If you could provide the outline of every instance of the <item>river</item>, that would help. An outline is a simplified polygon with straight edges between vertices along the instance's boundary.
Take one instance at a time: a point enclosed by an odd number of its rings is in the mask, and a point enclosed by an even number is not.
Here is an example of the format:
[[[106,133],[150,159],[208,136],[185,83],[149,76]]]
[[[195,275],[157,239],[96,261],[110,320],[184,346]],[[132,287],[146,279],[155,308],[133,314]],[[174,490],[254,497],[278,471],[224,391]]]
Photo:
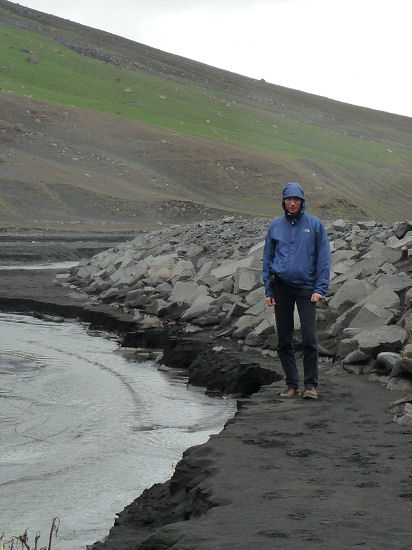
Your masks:
[[[232,399],[206,397],[202,391],[187,386],[185,377],[160,372],[153,360],[132,359],[122,351],[114,336],[89,334],[86,325],[74,322],[59,322],[12,314],[0,314],[0,493],[1,497],[0,532],[5,531],[7,537],[22,534],[26,528],[32,545],[36,531],[41,533],[40,545],[46,545],[52,518],[58,516],[60,520],[59,536],[52,546],[58,550],[80,549],[106,536],[116,514],[141,493],[143,489],[170,477],[185,448],[207,441],[210,434],[220,432],[225,421],[235,413],[235,403]]]

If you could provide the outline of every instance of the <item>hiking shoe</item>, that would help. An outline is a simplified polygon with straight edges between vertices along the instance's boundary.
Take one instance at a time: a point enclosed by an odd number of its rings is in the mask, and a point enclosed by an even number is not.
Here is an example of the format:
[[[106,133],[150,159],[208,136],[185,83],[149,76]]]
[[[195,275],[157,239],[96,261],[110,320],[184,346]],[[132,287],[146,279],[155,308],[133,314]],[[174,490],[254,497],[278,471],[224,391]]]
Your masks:
[[[318,397],[316,389],[313,387],[309,387],[305,389],[303,393],[303,398],[317,399]]]
[[[280,397],[285,398],[292,398],[298,396],[300,396],[300,392],[298,389],[292,388],[286,388],[283,392],[279,394]]]

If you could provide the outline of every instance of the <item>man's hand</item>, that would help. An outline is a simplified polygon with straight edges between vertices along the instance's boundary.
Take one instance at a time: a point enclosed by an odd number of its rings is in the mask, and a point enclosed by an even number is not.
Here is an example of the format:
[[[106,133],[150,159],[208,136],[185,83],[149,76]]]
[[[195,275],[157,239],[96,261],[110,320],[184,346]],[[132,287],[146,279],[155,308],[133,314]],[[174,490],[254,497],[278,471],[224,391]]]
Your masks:
[[[271,307],[275,306],[275,299],[272,297],[266,297],[266,302],[267,306]]]
[[[316,303],[323,299],[323,296],[317,293],[313,293],[311,297],[311,302],[315,302]]]

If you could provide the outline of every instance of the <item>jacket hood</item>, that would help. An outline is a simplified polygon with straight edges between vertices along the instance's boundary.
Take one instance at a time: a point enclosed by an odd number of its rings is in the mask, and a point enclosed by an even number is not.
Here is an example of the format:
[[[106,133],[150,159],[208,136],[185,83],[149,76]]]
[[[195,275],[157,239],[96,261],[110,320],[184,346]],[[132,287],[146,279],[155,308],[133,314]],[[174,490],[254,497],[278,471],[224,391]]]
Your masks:
[[[297,197],[302,199],[302,204],[300,212],[296,215],[300,215],[304,211],[305,207],[305,201],[304,192],[301,186],[298,183],[292,182],[286,185],[283,190],[282,203],[283,210],[289,215],[291,215],[287,211],[285,207],[285,199],[289,197]]]

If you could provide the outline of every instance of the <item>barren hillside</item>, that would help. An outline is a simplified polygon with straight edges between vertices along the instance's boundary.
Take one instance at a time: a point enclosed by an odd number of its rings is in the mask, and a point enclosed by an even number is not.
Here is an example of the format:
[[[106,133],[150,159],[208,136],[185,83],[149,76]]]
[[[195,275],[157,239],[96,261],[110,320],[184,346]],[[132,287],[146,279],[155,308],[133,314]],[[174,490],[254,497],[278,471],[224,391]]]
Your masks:
[[[400,219],[410,216],[410,193],[412,189],[412,119],[356,107],[247,78],[162,52],[138,43],[0,0],[0,50],[6,62],[0,68],[0,205],[2,225],[48,226],[57,224],[111,228],[213,217],[228,214],[271,216],[280,213],[280,190],[287,181],[300,181],[307,192],[310,211],[325,217]]]

